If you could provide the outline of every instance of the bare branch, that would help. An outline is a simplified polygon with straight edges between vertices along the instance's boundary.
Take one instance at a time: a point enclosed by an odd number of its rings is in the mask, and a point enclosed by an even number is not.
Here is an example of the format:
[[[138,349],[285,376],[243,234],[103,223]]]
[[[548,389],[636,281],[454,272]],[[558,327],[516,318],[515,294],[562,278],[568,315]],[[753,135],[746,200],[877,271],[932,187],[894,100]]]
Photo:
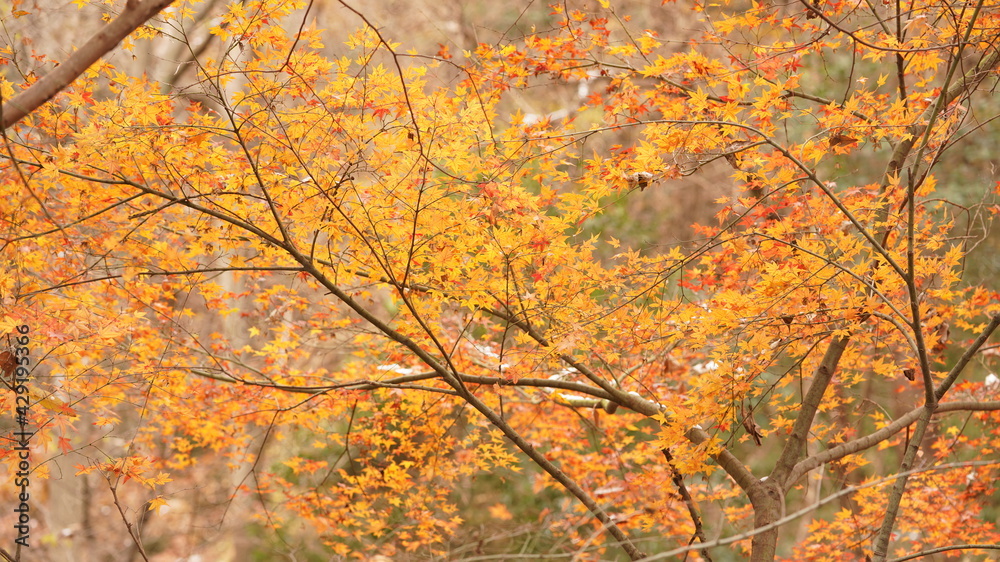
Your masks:
[[[671,477],[686,507],[695,527],[694,535],[691,540],[692,543],[695,537],[702,543],[707,543],[700,515],[699,514],[696,503],[684,483],[683,476],[674,465],[672,456],[667,448],[662,450],[671,472]],[[700,550],[700,554],[709,562],[713,562],[707,548]]]
[[[109,475],[108,480],[109,487],[113,497],[113,502],[122,519],[125,524],[130,537],[137,551],[144,561],[149,562],[149,559],[142,544],[141,539],[133,523],[129,521],[124,509],[121,505],[118,497],[117,490],[118,483],[116,481],[113,484]]]
[[[902,557],[892,559],[888,562],[904,562],[926,557],[937,553],[946,552],[957,550],[1000,550],[1000,544],[960,544],[935,548],[922,551]]]

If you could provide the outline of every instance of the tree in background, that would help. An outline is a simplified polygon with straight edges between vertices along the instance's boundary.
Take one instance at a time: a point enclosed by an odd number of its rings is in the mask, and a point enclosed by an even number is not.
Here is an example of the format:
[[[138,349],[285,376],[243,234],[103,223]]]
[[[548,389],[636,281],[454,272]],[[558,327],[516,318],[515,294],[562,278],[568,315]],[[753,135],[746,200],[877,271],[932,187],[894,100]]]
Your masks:
[[[997,381],[983,376],[997,356],[988,340],[1000,321],[1000,302],[994,289],[962,280],[966,263],[996,212],[990,180],[973,186],[982,203],[959,205],[946,184],[952,155],[990,132],[998,60],[997,4],[973,3],[676,4],[661,10],[699,12],[703,28],[685,45],[672,45],[609,3],[552,6],[549,25],[460,52],[409,52],[350,4],[250,0],[241,2],[176,2],[128,39],[125,50],[153,41],[171,47],[191,84],[159,83],[100,61],[53,99],[6,130],[2,164],[2,329],[18,348],[19,325],[30,331],[32,487],[70,481],[118,515],[114,548],[141,559],[209,551],[207,526],[251,516],[268,538],[252,548],[289,553],[311,536],[337,556],[461,557],[525,551],[532,545],[504,536],[499,522],[534,520],[545,540],[531,552],[597,557],[807,560],[885,559],[936,549],[953,556],[996,546]],[[714,223],[695,227],[687,244],[625,240],[599,219],[606,209],[719,165],[727,165],[740,191],[720,201]],[[42,553],[66,544],[97,544],[92,507],[84,501],[76,535],[38,519]],[[576,105],[555,114],[524,114],[510,100],[556,86],[577,88]],[[355,15],[365,24],[331,54],[312,18],[319,8]],[[466,521],[480,517],[466,491],[474,479],[494,481],[489,517],[498,529],[470,545]],[[5,502],[15,503],[18,458],[13,440],[5,445]],[[0,84],[4,101],[34,82],[14,75]],[[533,513],[503,489],[535,495],[544,508]],[[8,48],[4,61],[17,70],[21,55]]]

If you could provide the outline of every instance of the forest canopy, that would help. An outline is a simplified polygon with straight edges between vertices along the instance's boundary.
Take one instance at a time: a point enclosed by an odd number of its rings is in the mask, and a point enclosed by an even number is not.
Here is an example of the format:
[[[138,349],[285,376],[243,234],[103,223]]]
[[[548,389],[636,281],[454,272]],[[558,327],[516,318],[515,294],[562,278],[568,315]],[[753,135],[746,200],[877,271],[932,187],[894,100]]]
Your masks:
[[[997,494],[1000,430],[997,264],[995,159],[1000,6],[995,0],[767,3],[682,0],[651,6],[634,0],[542,4],[417,3],[403,8],[326,0],[80,0],[56,9],[10,0],[3,4],[0,248],[0,331],[8,344],[0,352],[3,501],[7,559],[62,560],[79,551],[95,560],[444,559],[821,560],[985,559],[999,549]]]

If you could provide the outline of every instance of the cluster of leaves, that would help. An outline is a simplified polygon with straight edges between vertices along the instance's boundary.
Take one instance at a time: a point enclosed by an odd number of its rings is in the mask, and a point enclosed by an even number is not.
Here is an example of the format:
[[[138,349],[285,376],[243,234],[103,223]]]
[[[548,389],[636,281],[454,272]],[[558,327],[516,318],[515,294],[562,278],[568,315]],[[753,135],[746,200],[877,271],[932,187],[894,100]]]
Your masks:
[[[74,457],[81,476],[93,471],[160,489],[151,506],[169,505],[168,480],[198,486],[192,467],[214,463],[253,474],[236,488],[255,494],[260,521],[275,529],[305,521],[335,554],[425,552],[442,555],[464,519],[454,491],[477,474],[492,472],[570,494],[581,503],[564,506],[551,532],[565,534],[572,551],[622,549],[635,559],[651,548],[691,547],[712,558],[699,510],[717,510],[725,522],[715,529],[755,558],[823,559],[838,553],[877,557],[956,543],[996,544],[1000,537],[986,517],[996,479],[996,390],[969,380],[966,367],[996,327],[1000,304],[995,291],[962,283],[962,269],[974,240],[953,204],[939,196],[934,170],[950,148],[992,119],[975,111],[981,85],[996,77],[996,4],[918,1],[907,4],[690,4],[704,16],[706,34],[677,51],[604,3],[589,10],[553,6],[557,27],[509,43],[482,45],[458,58],[407,55],[369,24],[345,41],[350,54],[327,57],[320,32],[307,25],[311,2],[252,0],[229,3],[210,31],[215,49],[196,50],[197,82],[180,94],[101,61],[64,92],[6,132],[0,190],[9,204],[0,210],[2,327],[30,324],[38,365],[33,385],[63,406],[33,409],[36,453]],[[727,164],[739,189],[690,245],[643,247],[587,228],[613,200],[642,197],[660,182],[696,174],[714,163]],[[528,117],[507,108],[508,93],[552,82],[592,85],[574,112],[604,115],[600,122]],[[156,24],[164,40],[184,41],[197,3],[183,2]],[[814,518],[796,545],[777,529],[783,515],[806,506]],[[831,98],[822,73],[845,61],[866,71]],[[104,445],[74,440],[74,424],[92,424],[125,439]],[[588,155],[587,141],[628,130],[640,140]],[[839,511],[815,507],[816,490],[843,500]],[[4,100],[32,82],[0,84]],[[17,460],[10,445],[1,450],[10,473]]]

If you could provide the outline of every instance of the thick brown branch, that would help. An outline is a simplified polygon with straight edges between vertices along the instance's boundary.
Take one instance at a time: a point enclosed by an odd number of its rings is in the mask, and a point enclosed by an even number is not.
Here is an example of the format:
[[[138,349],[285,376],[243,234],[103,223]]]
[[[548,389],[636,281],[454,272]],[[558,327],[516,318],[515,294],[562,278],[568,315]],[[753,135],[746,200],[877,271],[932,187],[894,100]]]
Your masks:
[[[990,322],[984,330],[970,346],[965,351],[958,361],[945,378],[934,391],[937,400],[941,399],[954,383],[964,370],[965,367],[982,346],[1000,325],[1000,314],[993,316]]]
[[[849,336],[836,336],[830,344],[814,374],[812,383],[804,398],[791,433],[771,474],[771,478],[777,482],[779,486],[783,487],[796,462],[803,456],[811,427],[823,397],[835,372],[840,359],[849,341]]]
[[[747,492],[754,486],[758,485],[760,481],[738,458],[726,449],[722,448],[719,452],[712,452],[713,457],[725,471],[737,484],[741,489]],[[699,445],[707,442],[712,438],[701,426],[694,426],[686,431],[685,436],[693,443]]]
[[[787,490],[806,473],[824,464],[870,448],[883,441],[890,438],[915,422],[920,416],[923,411],[922,407],[906,413],[884,427],[868,435],[839,445],[811,456],[795,465],[783,487]],[[954,402],[939,403],[934,414],[940,414],[961,411],[995,411],[1000,410],[1000,401],[977,402],[973,401],[958,401]]]
[[[121,15],[106,25],[79,49],[65,61],[28,88],[0,107],[0,126],[5,130],[51,99],[108,52],[132,32],[171,3],[174,0],[147,0],[143,3],[136,0],[130,0]]]

